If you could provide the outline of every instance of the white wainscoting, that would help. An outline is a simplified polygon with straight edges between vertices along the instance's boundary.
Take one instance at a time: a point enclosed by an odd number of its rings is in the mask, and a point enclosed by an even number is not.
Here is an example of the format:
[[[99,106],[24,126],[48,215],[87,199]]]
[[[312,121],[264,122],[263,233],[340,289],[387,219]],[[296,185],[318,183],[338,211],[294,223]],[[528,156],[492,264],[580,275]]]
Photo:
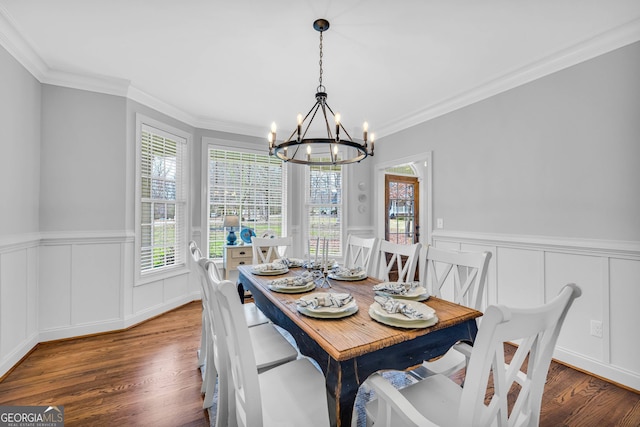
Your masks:
[[[10,369],[39,342],[123,329],[189,302],[200,298],[199,286],[190,272],[134,286],[133,233],[123,232],[99,232],[42,234],[37,238],[26,235],[22,241],[0,242],[0,377]]]
[[[0,241],[0,376],[2,376],[39,342],[38,319],[38,295],[37,282],[39,237],[35,235],[24,235]]]
[[[468,251],[491,251],[493,255],[490,264],[485,300],[490,304],[503,304],[511,306],[524,307],[543,303],[553,298],[566,283],[575,283],[582,288],[582,296],[576,300],[567,317],[560,335],[554,356],[558,360],[634,389],[640,390],[640,342],[637,327],[638,318],[637,314],[640,303],[640,242],[618,242],[576,239],[568,239],[445,231],[433,232],[433,245],[437,247]],[[602,338],[591,335],[591,320],[602,322]]]

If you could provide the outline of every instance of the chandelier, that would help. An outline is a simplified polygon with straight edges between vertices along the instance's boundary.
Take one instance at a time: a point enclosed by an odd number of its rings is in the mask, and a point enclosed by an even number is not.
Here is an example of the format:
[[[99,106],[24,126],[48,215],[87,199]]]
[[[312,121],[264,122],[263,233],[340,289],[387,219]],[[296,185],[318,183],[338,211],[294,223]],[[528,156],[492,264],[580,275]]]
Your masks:
[[[313,24],[313,28],[320,32],[319,58],[319,83],[315,96],[316,102],[305,116],[298,114],[296,128],[287,139],[279,144],[276,139],[276,124],[272,123],[270,132],[268,136],[269,146],[269,155],[274,155],[286,162],[311,165],[331,165],[355,163],[374,155],[374,134],[371,134],[368,142],[368,122],[363,123],[363,143],[356,142],[351,137],[340,120],[340,114],[333,111],[327,102],[327,94],[322,80],[323,76],[323,32],[329,29],[329,22],[324,19],[318,19]],[[322,136],[306,136],[319,131]],[[332,120],[335,125],[330,124],[330,116]],[[341,137],[341,131],[347,138]]]

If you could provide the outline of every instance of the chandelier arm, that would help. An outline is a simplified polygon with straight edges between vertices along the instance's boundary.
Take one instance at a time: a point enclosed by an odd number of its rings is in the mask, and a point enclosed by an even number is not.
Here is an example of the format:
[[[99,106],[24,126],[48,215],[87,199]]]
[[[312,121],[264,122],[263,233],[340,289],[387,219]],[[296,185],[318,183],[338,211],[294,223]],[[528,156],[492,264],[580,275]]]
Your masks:
[[[291,156],[291,158],[295,158],[296,157],[301,146],[299,145],[297,145],[295,150],[294,151],[293,156]]]
[[[305,138],[310,127],[316,115],[318,110],[320,107],[320,102],[318,101],[312,108],[313,114],[305,129],[301,138],[301,139],[305,139]],[[311,111],[306,115],[308,116],[311,112]]]
[[[297,132],[297,129],[295,129],[290,135],[286,141],[290,141]]]
[[[343,125],[341,121],[339,124],[339,125],[341,129],[342,129],[349,139],[351,141],[353,141],[352,137],[350,135]],[[331,108],[328,103],[325,102],[326,107],[327,107],[333,116],[335,117],[335,114]]]
[[[331,131],[331,127],[329,124],[328,120],[325,105],[326,107],[326,102],[322,104],[322,111],[324,118],[325,123],[328,137],[333,139],[334,138],[332,133]]]
[[[302,119],[302,123],[304,123],[312,112],[313,112],[315,108],[316,111],[319,103],[319,101],[316,101],[316,102],[311,108],[305,116],[303,120]],[[313,117],[309,123],[310,124],[312,120],[313,122]],[[315,113],[314,114],[315,116]]]

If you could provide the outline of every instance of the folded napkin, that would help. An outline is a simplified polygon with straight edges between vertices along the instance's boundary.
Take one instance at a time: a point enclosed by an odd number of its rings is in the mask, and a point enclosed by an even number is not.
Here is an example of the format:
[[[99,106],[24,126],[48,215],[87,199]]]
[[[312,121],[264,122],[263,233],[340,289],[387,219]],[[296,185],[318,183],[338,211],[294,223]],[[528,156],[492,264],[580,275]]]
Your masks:
[[[361,276],[364,272],[362,268],[361,267],[349,268],[341,267],[338,267],[334,268],[333,273],[334,274],[341,277],[356,277]]]
[[[269,284],[276,287],[298,286],[302,286],[307,284],[313,281],[313,275],[308,272],[304,272],[301,276],[293,277],[288,277],[272,280]]]
[[[383,292],[394,295],[405,295],[411,291],[421,286],[419,282],[408,283],[396,282],[385,282],[373,286],[373,290]]]
[[[253,268],[256,271],[264,272],[269,271],[276,271],[288,269],[286,265],[280,262],[271,262],[273,263],[269,263],[254,265]]]
[[[313,309],[320,307],[333,307],[338,308],[343,306],[347,304],[353,300],[352,295],[347,293],[328,293],[323,295],[305,299],[298,299],[296,302],[299,306],[308,308]]]
[[[273,262],[282,264],[288,267],[295,266],[299,266],[301,263],[299,259],[285,257],[274,260]]]
[[[407,317],[411,319],[420,319],[424,318],[423,314],[419,312],[415,309],[406,304],[391,297],[379,296],[374,296],[374,300],[380,304],[385,311],[391,314],[397,313],[402,314]]]

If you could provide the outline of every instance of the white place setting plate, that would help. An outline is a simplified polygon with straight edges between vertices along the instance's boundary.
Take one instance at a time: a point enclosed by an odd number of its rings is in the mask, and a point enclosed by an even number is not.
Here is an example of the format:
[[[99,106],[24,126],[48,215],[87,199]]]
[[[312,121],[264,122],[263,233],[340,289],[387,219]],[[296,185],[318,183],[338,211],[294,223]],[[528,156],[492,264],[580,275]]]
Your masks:
[[[438,321],[435,311],[430,307],[420,302],[409,300],[403,300],[403,302],[412,308],[423,314],[423,318],[413,319],[407,317],[401,313],[390,313],[384,310],[378,302],[374,302],[369,309],[369,313],[370,317],[379,322],[391,326],[406,328],[425,328],[435,325]]]
[[[301,313],[310,317],[332,319],[346,317],[355,314],[358,310],[358,306],[354,298],[350,302],[340,307],[330,307],[320,306],[316,308],[304,307],[297,304],[297,310]],[[308,295],[303,296],[299,299],[310,300],[327,295],[327,293],[320,293],[316,292]]]
[[[384,290],[375,290],[375,287],[386,285],[392,285],[396,282],[384,282],[374,287],[376,294],[384,296],[392,297],[398,299],[404,299],[416,301],[422,301],[427,300],[430,296],[426,288],[422,286],[418,286],[413,288],[409,290],[404,294],[397,294],[389,292],[385,292]]]
[[[285,267],[283,268],[275,268],[270,264],[259,264],[254,266],[253,265],[251,272],[256,275],[268,275],[266,276],[275,275],[280,275],[285,273],[289,271],[289,269]]]
[[[294,286],[296,285],[290,286],[280,286],[269,284],[268,287],[271,290],[275,292],[286,293],[300,293],[307,292],[311,290],[315,289],[316,285],[313,281],[302,285]]]
[[[328,277],[335,280],[348,281],[357,281],[366,279],[368,277],[366,273],[362,272],[361,274],[357,275],[353,275],[345,276],[333,273],[328,274]]]

